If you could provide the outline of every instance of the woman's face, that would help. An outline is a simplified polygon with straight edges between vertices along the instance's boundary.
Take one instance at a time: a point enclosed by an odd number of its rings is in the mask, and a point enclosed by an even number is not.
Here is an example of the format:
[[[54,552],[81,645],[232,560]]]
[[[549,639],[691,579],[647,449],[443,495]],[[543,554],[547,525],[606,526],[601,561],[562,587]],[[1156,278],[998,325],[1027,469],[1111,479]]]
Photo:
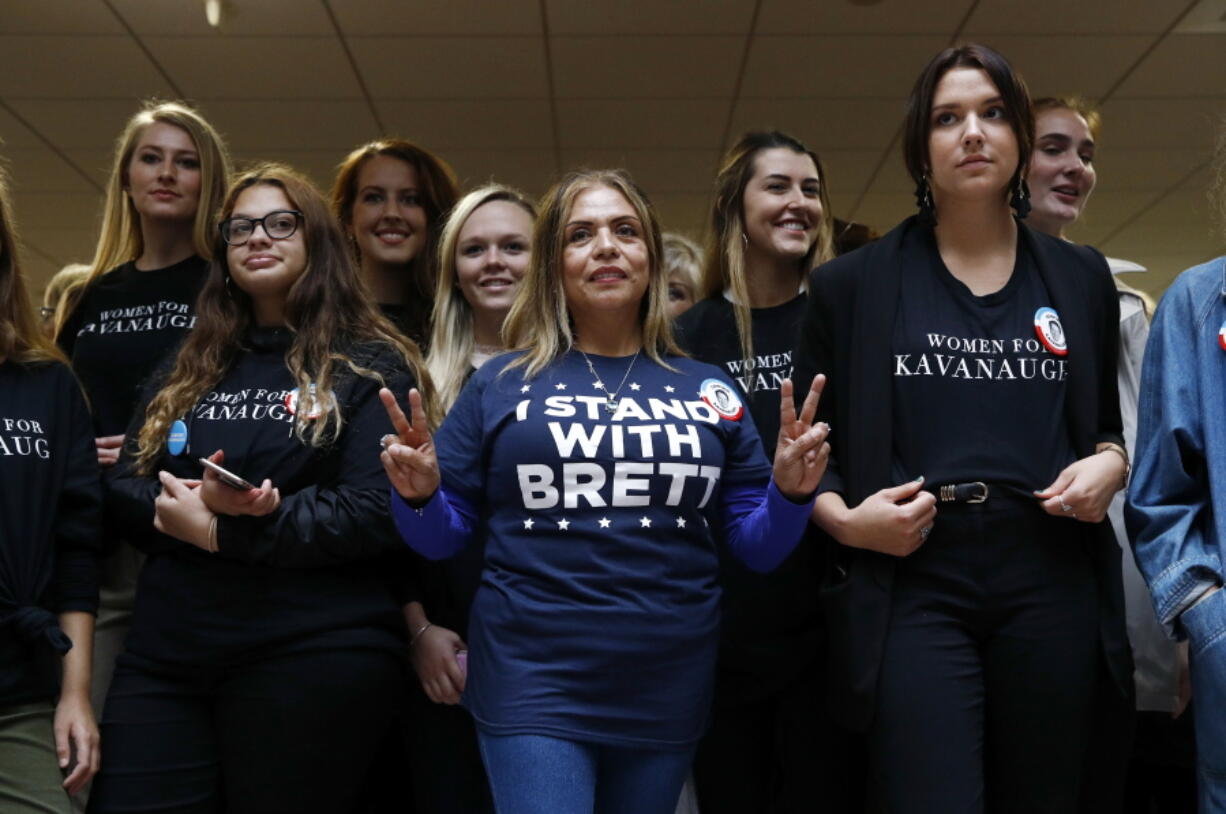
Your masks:
[[[929,159],[930,181],[934,198],[951,197],[963,199],[1002,199],[1020,160],[1018,143],[999,91],[984,71],[977,68],[961,67],[949,70],[937,83],[930,113]]]
[[[1036,117],[1036,139],[1027,178],[1031,194],[1032,210],[1029,217],[1041,228],[1051,226],[1056,233],[1076,221],[1096,183],[1096,174],[1093,162],[1095,147],[1088,124],[1080,114],[1066,108],[1046,109]]]
[[[785,147],[761,150],[754,159],[754,171],[743,192],[742,209],[745,235],[749,249],[772,259],[800,260],[809,252],[816,238],[823,214],[820,196],[820,181],[814,161],[806,153],[799,153]]]
[[[227,264],[234,283],[257,303],[283,304],[293,286],[305,271],[308,259],[305,240],[305,226],[299,218],[291,236],[280,239],[268,237],[268,223],[288,223],[291,216],[282,214],[296,210],[281,188],[271,184],[255,184],[239,194],[229,218],[268,219],[263,223],[255,224],[243,245],[227,246]]]
[[[578,322],[595,313],[624,312],[627,320],[637,322],[640,304],[647,290],[651,271],[645,228],[629,201],[618,190],[604,186],[594,186],[577,195],[565,222],[563,258],[563,289],[569,311]]]
[[[533,221],[528,212],[516,203],[498,200],[485,203],[472,212],[464,223],[458,236],[455,258],[457,281],[463,295],[475,312],[506,312],[511,306],[529,262]]]
[[[408,265],[426,246],[428,225],[426,213],[422,203],[418,172],[413,166],[393,156],[377,155],[362,164],[357,176],[358,187],[352,214],[351,230],[364,263],[380,265]]]
[[[688,276],[684,272],[678,271],[671,273],[668,280],[669,316],[674,319],[678,317],[694,305],[694,288]]]
[[[153,122],[142,131],[126,168],[126,191],[141,219],[153,221],[193,221],[198,210],[202,178],[200,160],[196,145],[186,131],[174,125],[163,122]]]

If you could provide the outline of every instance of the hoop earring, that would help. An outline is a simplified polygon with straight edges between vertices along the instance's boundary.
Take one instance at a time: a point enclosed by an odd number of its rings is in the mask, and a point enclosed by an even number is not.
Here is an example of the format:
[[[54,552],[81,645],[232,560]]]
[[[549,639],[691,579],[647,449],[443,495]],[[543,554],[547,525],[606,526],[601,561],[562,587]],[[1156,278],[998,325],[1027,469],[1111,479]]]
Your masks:
[[[1025,219],[1031,210],[1030,197],[1030,192],[1027,183],[1023,177],[1019,174],[1016,185],[1011,195],[1010,206],[1014,209],[1018,219]]]
[[[936,216],[935,208],[932,199],[930,186],[926,175],[917,184],[915,192],[915,196],[920,218],[923,221],[935,224]]]

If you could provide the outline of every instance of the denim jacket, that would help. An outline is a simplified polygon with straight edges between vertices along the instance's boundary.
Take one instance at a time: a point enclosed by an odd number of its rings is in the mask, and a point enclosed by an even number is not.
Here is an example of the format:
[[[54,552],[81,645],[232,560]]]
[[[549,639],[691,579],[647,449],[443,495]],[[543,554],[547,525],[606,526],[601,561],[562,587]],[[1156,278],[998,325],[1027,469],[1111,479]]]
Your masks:
[[[1156,312],[1145,353],[1140,394],[1137,439],[1126,517],[1138,566],[1149,583],[1158,617],[1172,634],[1184,635],[1176,625],[1180,614],[1212,586],[1222,584],[1226,547],[1226,338],[1226,256],[1184,271],[1165,294]]]

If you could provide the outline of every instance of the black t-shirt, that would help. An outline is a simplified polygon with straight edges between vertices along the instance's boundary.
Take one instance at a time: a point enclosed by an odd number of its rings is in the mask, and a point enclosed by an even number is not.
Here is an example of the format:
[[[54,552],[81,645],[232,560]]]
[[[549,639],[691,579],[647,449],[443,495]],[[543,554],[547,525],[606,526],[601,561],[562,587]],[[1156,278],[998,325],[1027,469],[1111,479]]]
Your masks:
[[[100,277],[86,290],[61,333],[59,344],[70,358],[93,411],[95,432],[101,436],[123,434],[141,391],[142,385],[163,357],[174,350],[195,323],[195,302],[207,274],[208,262],[196,256],[158,270],[139,271],[131,261]]]
[[[1027,493],[1047,487],[1074,458],[1064,416],[1068,368],[1062,328],[1032,257],[1019,239],[1015,267],[1009,281],[998,291],[978,297],[951,274],[940,257],[931,229],[916,230],[905,253],[917,259],[903,276],[899,308],[893,334],[895,481],[902,482],[923,475],[930,486],[978,481],[1010,486]]]
[[[58,363],[22,364],[11,362],[0,363],[0,709],[35,701],[53,700],[59,688],[59,654],[68,644],[54,614],[71,611],[96,612],[98,604],[98,559],[101,548],[102,495],[89,413],[76,380],[66,366]]]
[[[796,675],[816,662],[821,635],[817,597],[818,567],[814,541],[807,537],[775,571],[761,575],[745,567],[721,545],[720,583],[723,590],[718,692],[725,700],[759,698],[790,682]],[[677,319],[678,342],[695,358],[722,368],[737,384],[744,394],[768,458],[773,458],[779,430],[779,403],[781,382],[792,375],[792,355],[808,297],[800,295],[784,305],[750,310],[754,360],[744,360],[732,303],[720,295],[696,304]]]

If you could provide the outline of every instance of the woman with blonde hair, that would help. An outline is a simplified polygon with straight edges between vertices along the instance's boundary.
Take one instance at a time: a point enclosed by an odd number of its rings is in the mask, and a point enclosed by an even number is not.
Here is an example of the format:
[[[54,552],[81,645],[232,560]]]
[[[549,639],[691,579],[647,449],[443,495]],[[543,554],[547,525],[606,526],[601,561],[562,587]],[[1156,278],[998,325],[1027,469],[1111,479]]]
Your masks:
[[[129,121],[117,141],[111,175],[107,185],[100,236],[88,275],[65,293],[57,315],[56,340],[70,360],[92,409],[99,465],[109,469],[116,461],[141,388],[160,359],[183,339],[195,321],[195,302],[206,275],[216,224],[216,215],[230,175],[230,159],[220,136],[198,111],[182,103],[149,101]],[[94,669],[94,708],[99,711],[130,620],[141,557],[125,540],[109,539],[103,566]]]
[[[70,812],[69,794],[79,791],[98,768],[98,733],[90,701],[92,636],[98,601],[98,557],[101,546],[101,490],[88,408],[62,353],[41,332],[30,303],[22,273],[5,175],[0,171],[0,767],[0,794],[6,812]]]
[[[435,286],[435,254],[442,221],[458,197],[458,184],[452,168],[440,157],[422,147],[400,138],[383,138],[355,148],[339,165],[331,196],[333,212],[346,231],[362,277],[375,301],[404,334],[423,346],[431,334],[429,322]]]
[[[681,234],[665,232],[662,237],[664,256],[664,266],[669,285],[670,315],[675,319],[691,308],[694,304],[702,268],[702,250],[693,240]]]
[[[322,195],[298,173],[278,165],[262,165],[242,174],[226,197],[207,281],[200,295],[198,323],[170,364],[149,385],[107,495],[112,515],[148,557],[140,582],[133,624],[108,697],[102,727],[107,747],[90,803],[95,812],[187,810],[332,812],[353,810],[401,696],[405,626],[393,596],[404,553],[391,522],[388,491],[375,452],[383,428],[380,386],[428,385],[419,353],[370,303],[351,264],[347,244]],[[202,456],[258,486],[202,469]]]
[[[410,656],[423,693],[415,693],[408,734],[413,788],[419,811],[492,812],[492,804],[470,714],[458,704],[464,688],[469,611],[484,561],[482,547],[472,545],[464,554],[439,563],[418,563],[419,595],[404,609],[412,638]],[[509,187],[493,183],[467,193],[452,209],[440,233],[438,271],[428,366],[440,412],[447,413],[464,384],[486,361],[505,350],[500,332],[529,262],[535,208],[525,195]]]
[[[785,383],[774,475],[735,387],[720,370],[680,356],[671,336],[660,234],[653,208],[624,170],[571,172],[546,194],[534,231],[532,259],[503,333],[516,351],[477,370],[433,440],[417,393],[410,393],[411,424],[387,391],[381,394],[398,434],[382,458],[397,495],[392,508],[404,541],[428,558],[453,556],[480,535],[487,561],[473,606],[465,703],[474,716],[494,799],[500,812],[672,813],[709,708],[718,626],[716,539],[722,539],[752,566],[769,571],[799,540],[824,463],[826,426],[810,426],[822,380],[816,376],[798,420]]]
[[[807,271],[832,257],[833,223],[826,178],[818,156],[793,136],[777,132],[748,132],[730,149],[716,178],[701,289],[704,297],[677,321],[681,344],[697,359],[718,366],[739,385],[769,455],[778,420],[777,400],[782,381],[792,376],[792,351],[807,299],[802,288]],[[836,763],[822,754],[831,730],[821,706],[820,612],[814,587],[818,565],[815,547],[806,540],[771,574],[757,574],[725,555],[720,570],[722,597],[721,647],[711,725],[695,757],[695,783],[703,812],[806,812],[812,805],[815,766],[830,767]]]

